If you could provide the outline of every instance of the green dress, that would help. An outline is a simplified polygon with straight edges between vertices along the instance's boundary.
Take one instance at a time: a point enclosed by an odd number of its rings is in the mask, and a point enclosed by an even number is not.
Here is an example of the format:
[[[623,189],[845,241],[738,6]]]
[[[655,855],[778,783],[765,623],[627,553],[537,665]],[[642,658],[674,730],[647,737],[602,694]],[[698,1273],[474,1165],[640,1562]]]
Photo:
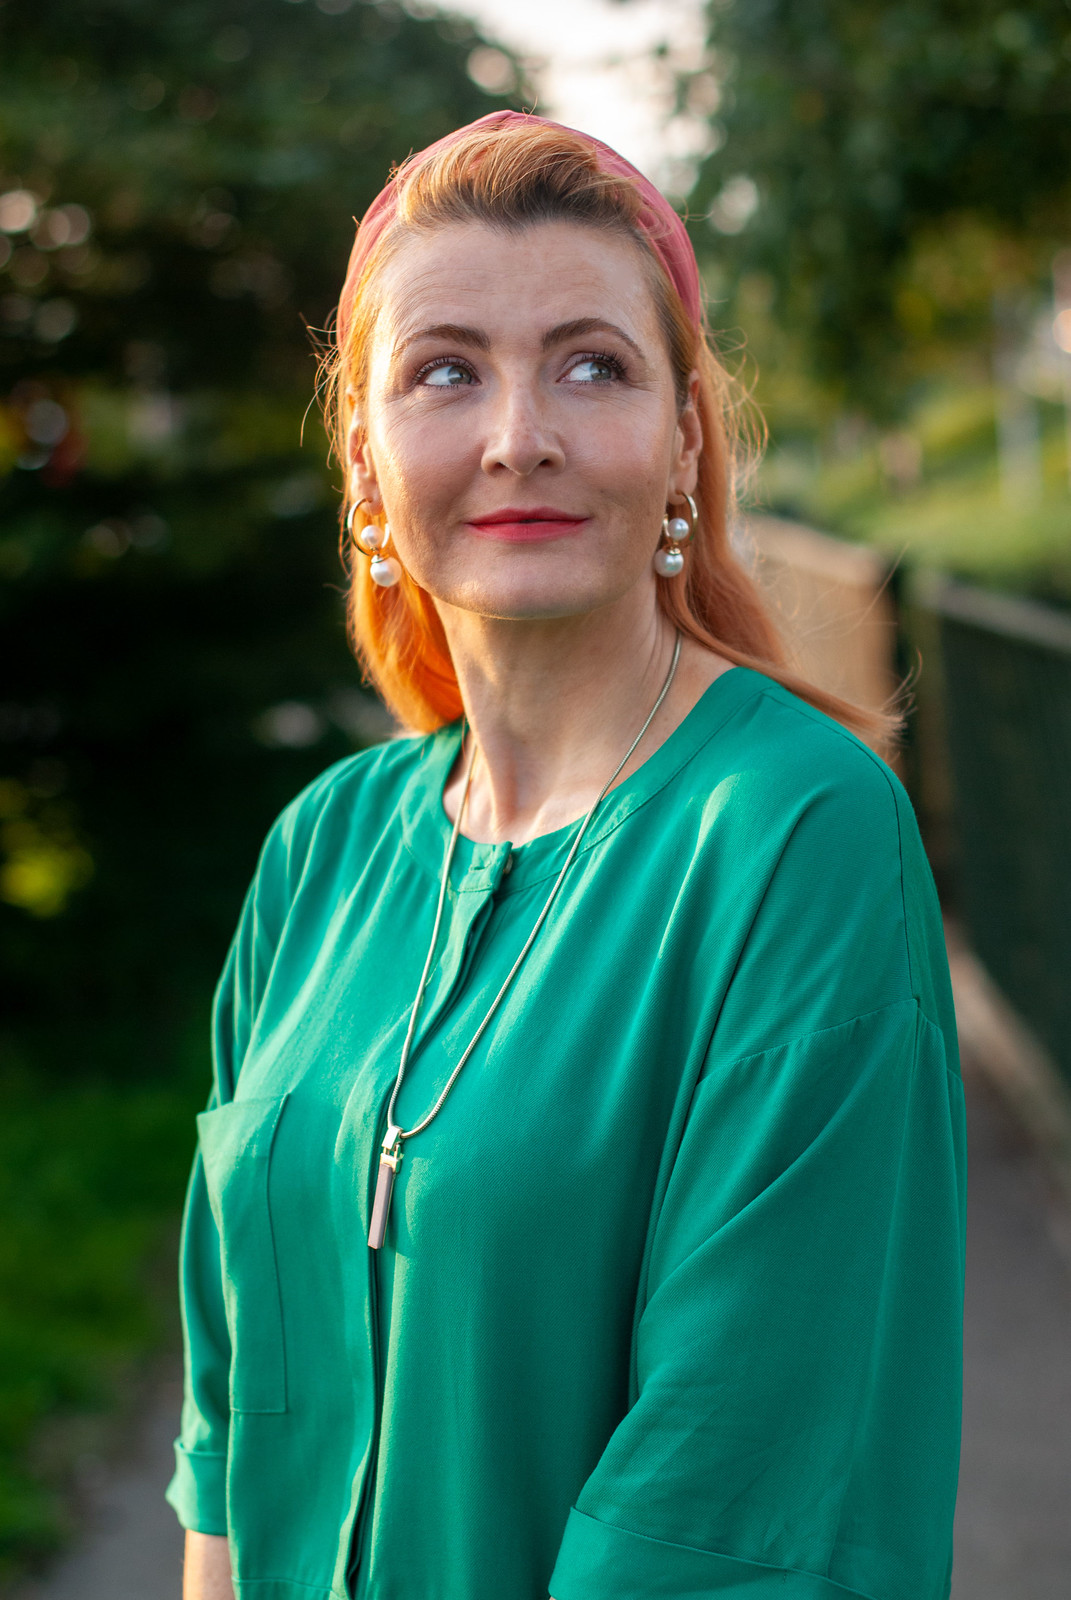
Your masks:
[[[852,735],[760,674],[736,667],[718,679],[663,745],[602,803],[527,962],[437,1119],[405,1147],[384,1249],[365,1245],[385,1110],[429,938],[449,825],[440,800],[461,728],[388,743],[332,766],[284,811],[268,835],[218,990],[215,1013],[215,1084],[190,1182],[181,1261],[188,1383],[170,1499],[185,1527],[229,1536],[239,1597],[256,1600],[642,1600],[725,1595],[747,1600],[942,1600],[948,1593],[959,1446],[965,1201],[964,1111],[940,914],[912,812],[896,777]],[[398,1111],[405,1127],[427,1112],[527,936],[577,825],[516,847],[459,840],[436,961]]]

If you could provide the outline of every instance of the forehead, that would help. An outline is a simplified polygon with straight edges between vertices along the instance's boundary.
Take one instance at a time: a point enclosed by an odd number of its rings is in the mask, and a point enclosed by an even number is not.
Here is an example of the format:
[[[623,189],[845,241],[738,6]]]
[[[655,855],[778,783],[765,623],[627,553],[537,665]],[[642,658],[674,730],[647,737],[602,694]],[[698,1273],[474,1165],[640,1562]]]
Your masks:
[[[660,326],[642,246],[626,236],[604,229],[567,222],[547,222],[507,230],[480,223],[453,224],[406,234],[384,268],[379,287],[378,332],[392,345],[428,324],[451,323],[478,326],[492,334],[538,335],[546,328],[583,317],[613,319],[642,344],[659,340]]]

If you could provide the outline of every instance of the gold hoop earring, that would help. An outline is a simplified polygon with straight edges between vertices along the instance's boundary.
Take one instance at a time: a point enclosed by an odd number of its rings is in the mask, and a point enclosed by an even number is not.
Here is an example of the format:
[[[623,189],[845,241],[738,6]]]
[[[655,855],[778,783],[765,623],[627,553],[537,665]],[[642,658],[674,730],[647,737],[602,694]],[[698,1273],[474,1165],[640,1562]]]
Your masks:
[[[667,578],[677,577],[684,568],[684,557],[680,547],[691,542],[694,537],[698,522],[697,506],[691,495],[684,493],[683,498],[687,503],[690,515],[688,520],[678,515],[671,518],[667,512],[662,521],[660,544],[654,555],[653,564],[657,574]]]
[[[351,505],[346,518],[346,525],[352,547],[360,553],[370,557],[370,576],[376,585],[383,588],[389,588],[397,584],[401,576],[401,565],[395,557],[383,555],[383,547],[390,541],[391,533],[389,524],[384,524],[382,530],[371,520],[364,524],[359,536],[354,527],[354,519],[359,508],[369,502],[366,497]]]
[[[352,546],[356,549],[363,549],[358,542],[354,530],[354,519],[360,507],[368,503],[365,497],[351,504],[345,519],[345,526]]]

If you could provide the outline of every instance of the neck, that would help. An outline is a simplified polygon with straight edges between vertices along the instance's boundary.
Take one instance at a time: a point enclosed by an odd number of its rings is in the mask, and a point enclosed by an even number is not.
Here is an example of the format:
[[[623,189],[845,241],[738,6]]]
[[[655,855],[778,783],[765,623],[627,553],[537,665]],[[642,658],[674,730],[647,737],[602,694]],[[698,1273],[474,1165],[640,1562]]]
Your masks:
[[[614,605],[580,617],[521,622],[484,618],[443,605],[441,612],[466,712],[478,750],[461,831],[478,841],[521,843],[566,825],[586,813],[642,726],[663,685],[672,659],[676,631],[656,606],[652,592],[647,607]],[[623,782],[673,731],[709,683],[730,664],[687,642],[671,690],[635,754],[616,780]],[[450,817],[456,817],[464,786],[464,763],[459,759],[443,797]]]

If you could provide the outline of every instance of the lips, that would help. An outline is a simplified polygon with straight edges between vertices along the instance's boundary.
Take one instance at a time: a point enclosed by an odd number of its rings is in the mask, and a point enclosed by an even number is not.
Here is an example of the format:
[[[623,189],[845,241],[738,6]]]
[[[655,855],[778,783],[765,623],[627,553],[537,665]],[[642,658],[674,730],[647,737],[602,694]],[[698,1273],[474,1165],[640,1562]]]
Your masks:
[[[512,542],[531,542],[564,538],[576,533],[588,522],[588,517],[567,512],[558,508],[542,507],[531,508],[507,507],[469,520],[467,525],[477,537],[496,539]]]

